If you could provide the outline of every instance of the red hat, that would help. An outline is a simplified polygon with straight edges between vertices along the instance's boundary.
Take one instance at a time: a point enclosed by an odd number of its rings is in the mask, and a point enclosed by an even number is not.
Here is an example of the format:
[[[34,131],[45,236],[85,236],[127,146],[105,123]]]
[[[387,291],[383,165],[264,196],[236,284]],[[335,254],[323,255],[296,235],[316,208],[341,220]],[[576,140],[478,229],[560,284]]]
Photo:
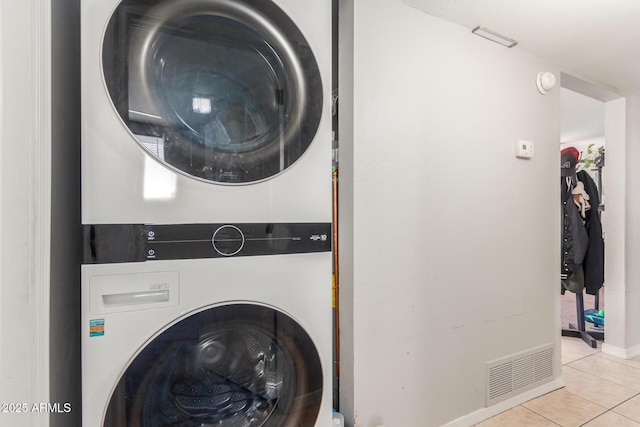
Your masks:
[[[580,152],[574,147],[567,147],[561,151],[561,176],[565,177],[570,176],[574,174],[576,165],[579,160],[580,156]]]

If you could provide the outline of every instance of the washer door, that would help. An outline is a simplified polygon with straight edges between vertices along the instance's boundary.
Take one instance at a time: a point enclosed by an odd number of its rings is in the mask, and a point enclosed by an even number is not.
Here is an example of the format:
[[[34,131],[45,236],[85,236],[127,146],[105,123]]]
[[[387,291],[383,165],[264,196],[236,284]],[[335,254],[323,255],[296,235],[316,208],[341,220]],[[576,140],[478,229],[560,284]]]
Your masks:
[[[228,0],[124,0],[116,8],[106,30],[102,50],[102,65],[106,87],[118,114],[137,142],[162,163],[188,176],[215,183],[244,184],[263,180],[280,173],[299,159],[312,142],[322,116],[322,88],[318,66],[309,46],[301,32],[284,12],[270,1]]]
[[[129,365],[116,387],[107,408],[104,425],[109,427],[138,426],[144,427],[177,426],[279,427],[288,426],[314,426],[320,408],[323,383],[321,364],[317,351],[309,336],[294,320],[282,313],[269,307],[245,304],[236,304],[211,308],[185,318],[172,326],[148,343]]]

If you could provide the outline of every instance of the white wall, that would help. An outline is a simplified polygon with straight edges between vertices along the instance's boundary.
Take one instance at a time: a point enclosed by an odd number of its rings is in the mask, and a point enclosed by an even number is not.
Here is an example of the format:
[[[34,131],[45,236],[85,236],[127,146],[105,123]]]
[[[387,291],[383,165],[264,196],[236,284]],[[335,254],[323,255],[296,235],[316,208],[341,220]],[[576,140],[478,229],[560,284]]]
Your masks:
[[[0,4],[0,81],[1,107],[0,114],[0,211],[0,349],[0,402],[26,404],[26,413],[0,413],[0,425],[25,426],[46,425],[49,416],[31,411],[31,404],[48,401],[48,333],[48,294],[46,286],[48,262],[48,218],[46,214],[48,192],[46,188],[49,167],[47,157],[48,96],[46,86],[46,51],[44,47],[48,25],[45,19],[47,12],[46,4],[40,0],[24,1],[2,0]]]
[[[640,251],[640,224],[638,220],[640,212],[640,198],[634,189],[640,184],[640,172],[637,166],[640,156],[640,96],[629,94],[625,97],[606,103],[606,117],[607,144],[606,167],[607,173],[605,181],[606,209],[603,215],[606,219],[605,307],[607,320],[605,324],[605,342],[602,347],[603,352],[624,358],[632,358],[640,355],[640,268],[637,262]]]
[[[30,197],[31,193],[30,160],[31,152],[30,135],[31,117],[25,109],[24,99],[34,95],[26,71],[31,65],[31,52],[26,48],[30,35],[28,26],[24,32],[26,44],[16,44],[10,29],[16,30],[16,16],[20,13],[29,13],[29,3],[2,1],[2,11],[2,112],[2,164],[0,168],[1,177],[2,214],[0,228],[1,237],[0,300],[0,340],[3,349],[0,370],[0,402],[29,401],[29,366],[29,318],[25,308],[28,304],[30,296],[30,268],[28,264],[31,248],[32,218],[24,214],[30,211],[32,203]],[[14,351],[8,352],[8,347]]]
[[[559,365],[559,244],[560,240],[558,147],[560,128],[560,98],[558,89],[543,97],[536,91],[535,78],[540,70],[559,72],[554,66],[514,48],[509,49],[472,35],[468,29],[442,21],[393,0],[343,0],[341,14],[340,113],[340,184],[342,348],[341,407],[349,425],[372,427],[382,424],[407,427],[437,426],[479,411],[485,406],[486,362],[551,342],[556,345],[556,365]],[[514,143],[521,138],[536,143],[536,157],[530,161],[514,158]]]
[[[602,347],[603,351],[618,354],[626,348],[626,315],[625,311],[626,287],[625,269],[626,249],[626,199],[627,195],[625,171],[626,157],[626,101],[622,98],[605,103],[605,137],[607,146],[606,153],[606,174],[603,180],[605,199],[605,210],[601,215],[606,228],[605,249],[605,308],[606,312],[605,335],[605,343]]]
[[[626,97],[626,152],[625,163],[626,185],[626,259],[626,270],[625,274],[626,284],[626,323],[627,328],[626,345],[631,357],[640,355],[640,264],[638,260],[640,253],[640,196],[637,190],[640,185],[640,134],[640,96],[636,95]]]

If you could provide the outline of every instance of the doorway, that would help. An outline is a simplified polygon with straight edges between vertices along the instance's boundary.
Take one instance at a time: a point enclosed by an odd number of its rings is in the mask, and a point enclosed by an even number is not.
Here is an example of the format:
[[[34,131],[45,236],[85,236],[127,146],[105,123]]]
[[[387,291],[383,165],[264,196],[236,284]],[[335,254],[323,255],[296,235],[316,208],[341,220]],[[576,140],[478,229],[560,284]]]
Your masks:
[[[583,197],[574,194],[574,199],[582,200],[582,209],[577,208],[586,224],[593,224],[599,220],[604,221],[604,195],[602,189],[605,152],[605,104],[601,101],[566,88],[561,87],[561,132],[560,147],[562,155],[561,162],[569,158],[576,158],[575,172],[570,175],[563,173],[561,179],[563,188],[562,199],[571,197],[567,192],[569,188],[573,188],[578,185],[585,187],[590,194]],[[563,285],[571,290],[563,293],[561,299],[561,321],[563,336],[579,336],[590,346],[595,346],[598,339],[602,340],[604,336],[604,292],[601,287],[604,262],[601,242],[599,247],[595,247],[596,242],[593,236],[589,236],[589,247],[588,254],[579,269],[584,268],[585,275],[589,272],[589,286],[583,289],[582,282],[579,290],[574,288],[579,281],[563,278]],[[586,228],[604,236],[600,224]],[[572,256],[565,252],[563,258],[568,257],[564,262],[571,262]],[[567,266],[563,265],[563,274]],[[598,249],[597,255],[593,249]],[[597,209],[598,215],[593,214]]]
[[[625,98],[617,94],[570,75],[563,73],[561,77],[561,130],[561,149],[574,146],[580,153],[580,162],[577,170],[583,169],[587,171],[597,185],[600,196],[599,210],[601,214],[602,226],[606,249],[604,265],[605,275],[605,284],[598,293],[599,298],[584,293],[584,309],[604,310],[606,320],[603,327],[591,322],[584,323],[587,330],[603,332],[605,340],[609,341],[607,332],[615,334],[620,329],[624,330],[624,293],[619,293],[619,288],[624,286],[624,249],[625,181]],[[570,323],[577,324],[576,294],[569,292],[562,296],[561,311],[563,330]]]

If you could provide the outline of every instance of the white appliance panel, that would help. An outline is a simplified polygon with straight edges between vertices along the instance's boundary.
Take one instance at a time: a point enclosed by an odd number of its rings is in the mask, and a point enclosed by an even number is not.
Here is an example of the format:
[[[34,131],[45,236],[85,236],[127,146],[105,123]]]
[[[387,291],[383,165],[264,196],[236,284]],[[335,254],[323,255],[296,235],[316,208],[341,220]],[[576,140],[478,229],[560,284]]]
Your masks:
[[[103,76],[101,58],[104,32],[112,13],[118,4],[118,0],[82,0],[82,131],[83,137],[82,166],[82,219],[84,224],[119,223],[165,223],[281,221],[285,222],[306,221],[312,222],[331,221],[331,2],[304,2],[279,0],[274,2],[291,17],[310,45],[319,68],[323,87],[323,113],[313,142],[299,160],[279,174],[260,182],[241,185],[226,185],[200,181],[166,168],[164,177],[157,178],[157,168],[150,167],[152,157],[141,148],[116,113],[108,94]],[[145,195],[145,189],[153,185],[155,179],[165,187]]]
[[[319,417],[315,425],[319,427],[330,425],[332,401],[332,330],[326,326],[332,323],[331,286],[331,268],[332,258],[330,253],[308,254],[205,260],[162,261],[142,263],[87,265],[82,266],[83,299],[82,311],[83,426],[102,426],[107,403],[125,369],[146,344],[168,327],[196,312],[208,308],[233,303],[247,303],[275,308],[291,317],[308,333],[320,355],[324,387]],[[91,300],[102,290],[115,288],[121,293],[123,283],[131,287],[133,292],[157,283],[158,272],[162,272],[160,282],[165,283],[179,277],[179,286],[172,285],[179,290],[179,305],[156,308],[145,308],[132,311],[106,312],[102,309],[92,307]],[[99,320],[103,328],[103,335],[91,336],[91,323]]]

